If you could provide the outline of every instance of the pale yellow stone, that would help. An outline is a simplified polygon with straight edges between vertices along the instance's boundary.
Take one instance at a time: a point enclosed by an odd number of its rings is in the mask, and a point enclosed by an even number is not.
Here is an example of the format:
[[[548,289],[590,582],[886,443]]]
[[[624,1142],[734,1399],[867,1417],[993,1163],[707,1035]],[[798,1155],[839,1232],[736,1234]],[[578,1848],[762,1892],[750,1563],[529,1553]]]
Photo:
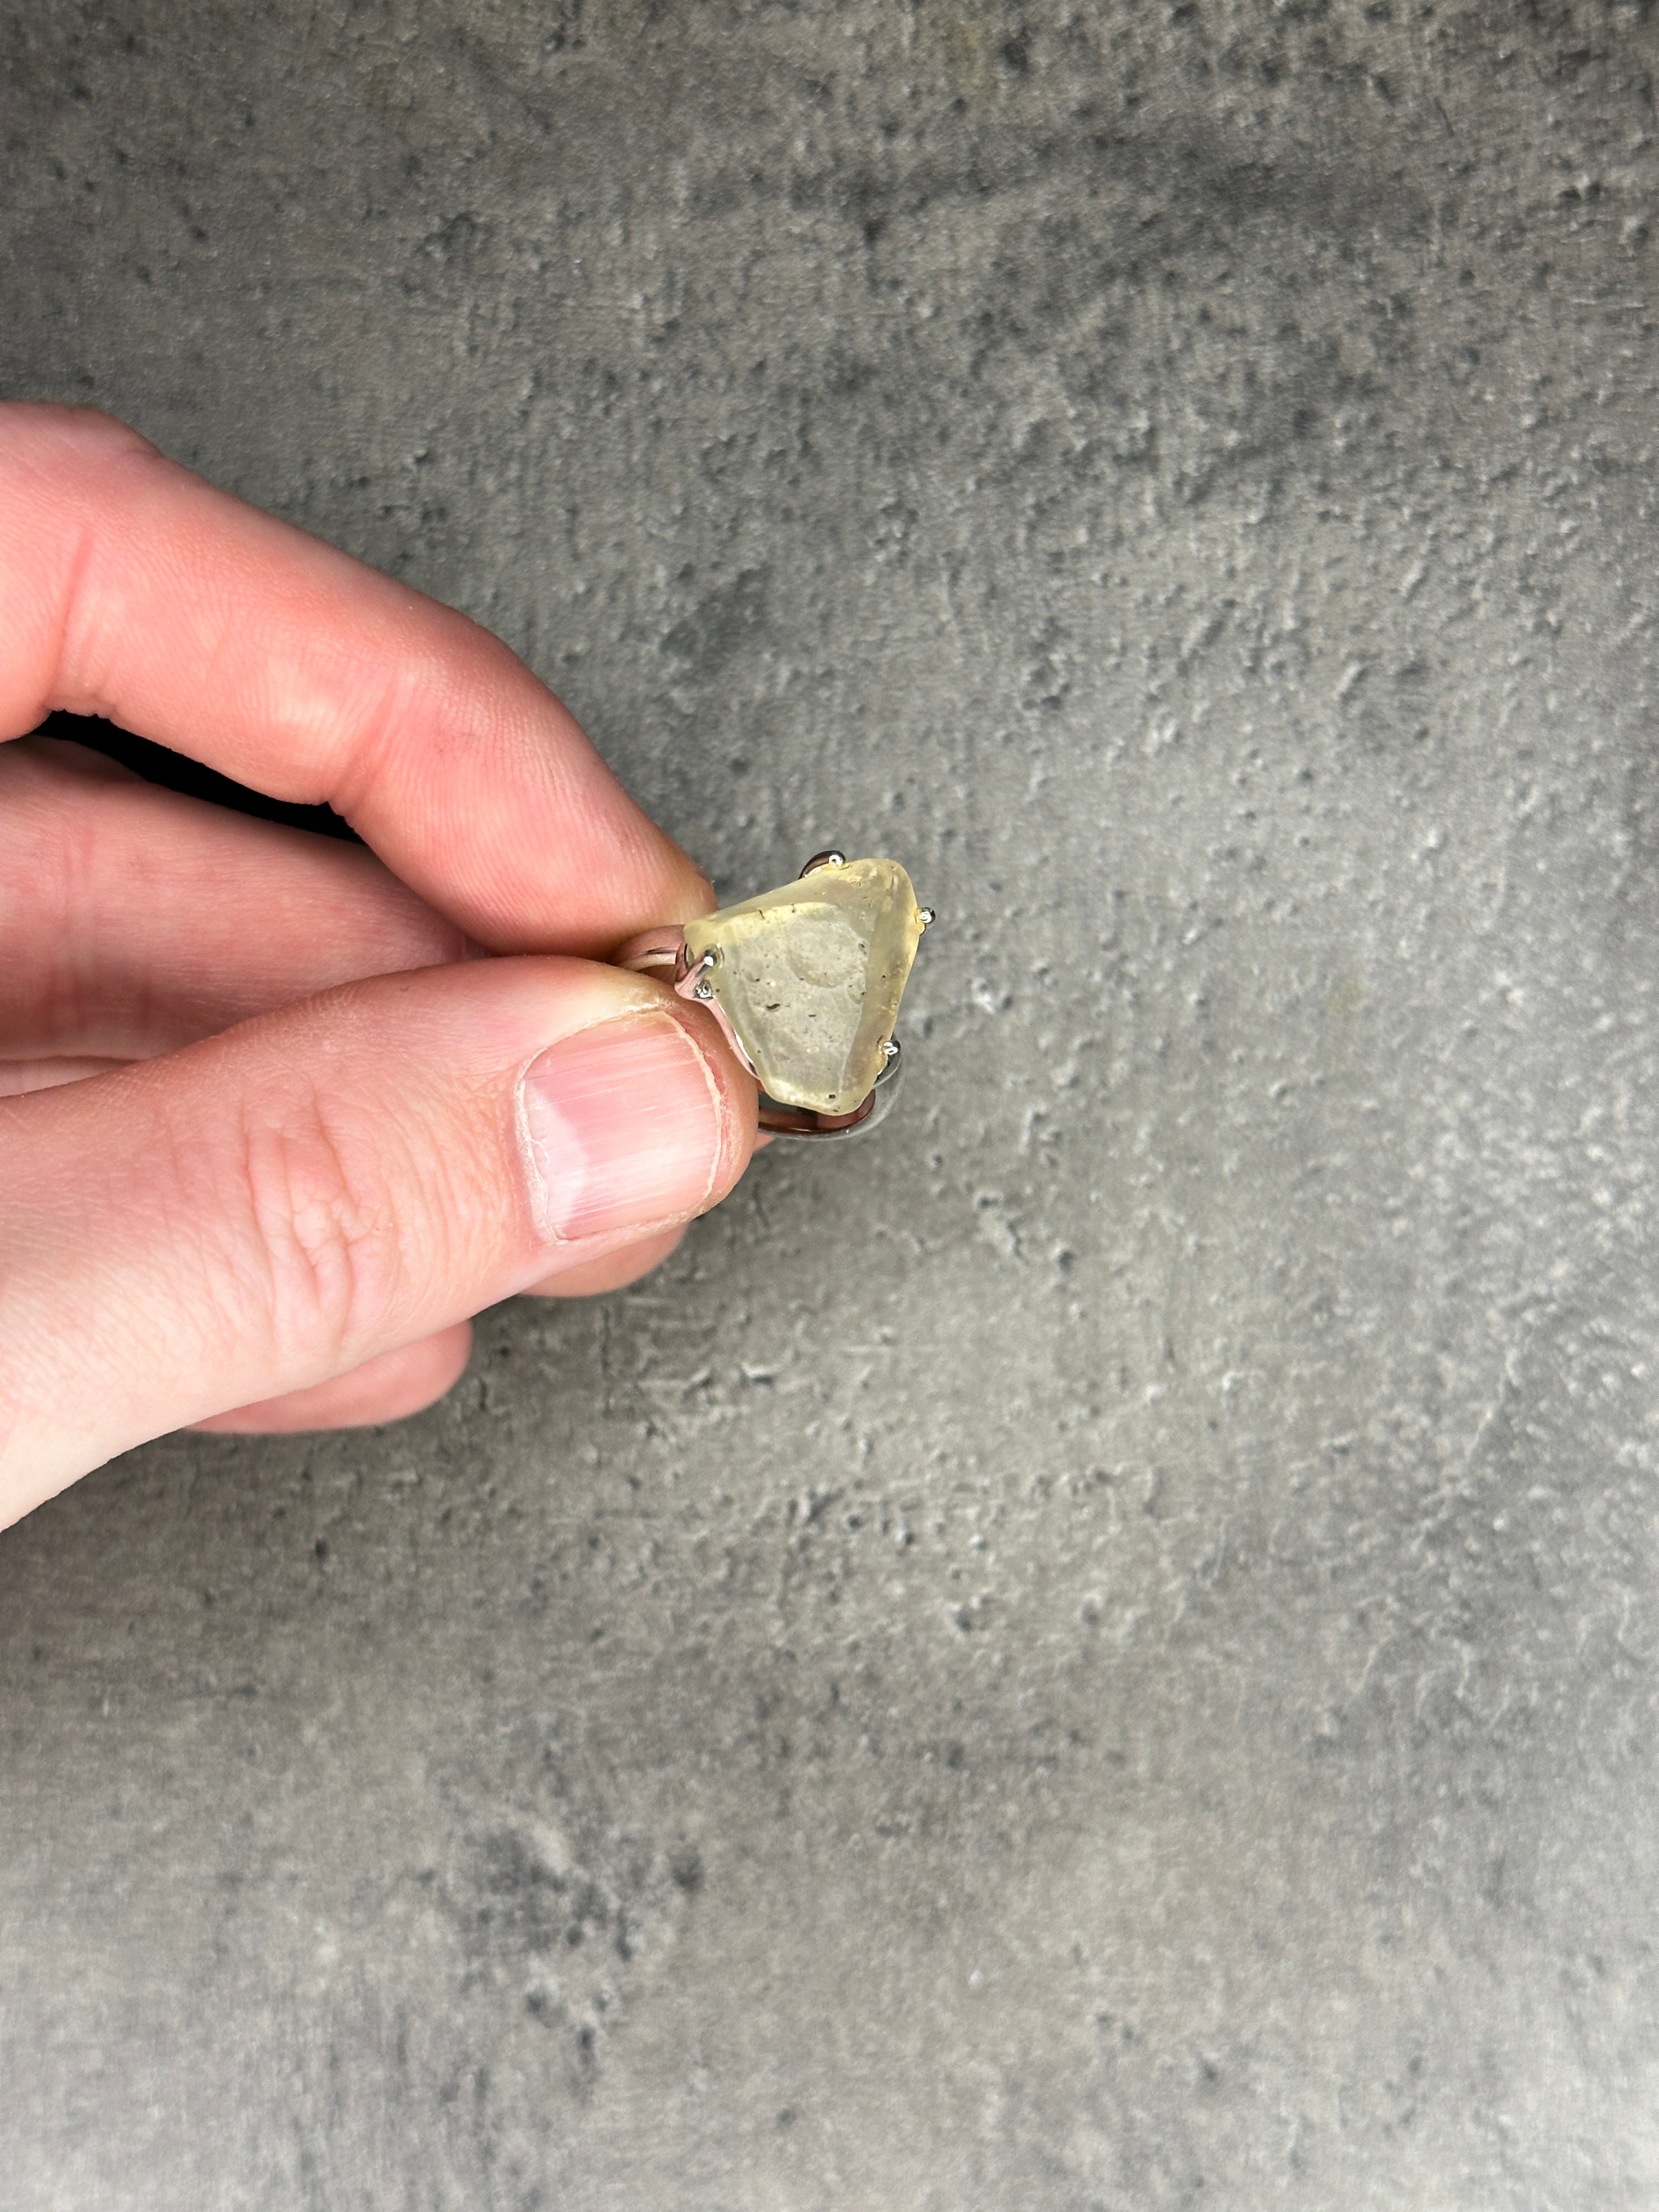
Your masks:
[[[868,1094],[880,1073],[924,924],[906,870],[890,860],[866,860],[822,867],[797,881],[685,926],[686,951],[694,961],[712,949],[718,957],[704,976],[769,1095],[781,1103],[834,1115],[853,1112]]]

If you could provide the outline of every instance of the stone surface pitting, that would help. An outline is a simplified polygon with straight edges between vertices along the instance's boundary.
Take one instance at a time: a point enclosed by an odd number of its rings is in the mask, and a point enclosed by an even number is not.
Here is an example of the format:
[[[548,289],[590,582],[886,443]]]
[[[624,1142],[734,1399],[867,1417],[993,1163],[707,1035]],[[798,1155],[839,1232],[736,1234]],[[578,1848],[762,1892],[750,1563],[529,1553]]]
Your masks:
[[[767,1093],[783,1103],[834,1115],[851,1113],[867,1097],[879,1074],[924,927],[909,878],[901,865],[887,860],[864,860],[821,866],[803,878],[687,924],[684,940],[690,959],[715,955],[704,977],[742,1043]]]

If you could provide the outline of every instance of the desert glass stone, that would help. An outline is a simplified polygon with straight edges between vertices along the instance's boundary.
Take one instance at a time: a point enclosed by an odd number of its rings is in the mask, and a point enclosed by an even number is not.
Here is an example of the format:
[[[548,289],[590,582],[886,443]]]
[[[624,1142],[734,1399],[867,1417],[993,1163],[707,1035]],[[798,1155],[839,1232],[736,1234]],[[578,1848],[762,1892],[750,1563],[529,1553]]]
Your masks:
[[[880,1073],[923,925],[910,880],[903,867],[888,860],[866,860],[820,867],[795,882],[684,926],[687,956],[693,962],[712,949],[717,957],[705,978],[748,1055],[766,1092],[780,1103],[833,1115],[854,1112],[869,1093]]]

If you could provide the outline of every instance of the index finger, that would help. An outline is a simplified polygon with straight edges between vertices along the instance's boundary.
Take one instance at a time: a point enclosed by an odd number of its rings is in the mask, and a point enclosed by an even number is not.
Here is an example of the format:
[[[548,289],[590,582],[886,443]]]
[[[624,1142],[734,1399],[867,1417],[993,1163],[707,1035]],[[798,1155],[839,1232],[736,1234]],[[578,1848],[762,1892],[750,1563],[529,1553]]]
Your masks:
[[[331,804],[403,880],[492,951],[604,953],[635,930],[705,912],[713,902],[706,880],[618,785],[567,709],[501,641],[467,618],[207,484],[120,424],[89,410],[9,404],[0,410],[0,739],[27,732],[55,708],[104,716],[279,799]]]

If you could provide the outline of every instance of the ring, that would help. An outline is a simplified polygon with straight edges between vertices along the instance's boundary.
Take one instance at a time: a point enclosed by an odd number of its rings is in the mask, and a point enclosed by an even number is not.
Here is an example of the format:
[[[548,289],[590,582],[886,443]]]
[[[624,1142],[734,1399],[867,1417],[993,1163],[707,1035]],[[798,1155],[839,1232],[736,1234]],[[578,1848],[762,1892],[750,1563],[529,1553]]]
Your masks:
[[[670,980],[678,995],[709,1008],[735,1054],[761,1087],[760,1127],[773,1133],[823,1139],[860,1134],[885,1116],[900,1089],[901,1054],[893,1027],[921,935],[934,919],[933,910],[919,907],[907,871],[891,860],[851,860],[833,849],[814,855],[794,882],[686,924],[665,926],[637,934],[611,956],[614,965]]]

